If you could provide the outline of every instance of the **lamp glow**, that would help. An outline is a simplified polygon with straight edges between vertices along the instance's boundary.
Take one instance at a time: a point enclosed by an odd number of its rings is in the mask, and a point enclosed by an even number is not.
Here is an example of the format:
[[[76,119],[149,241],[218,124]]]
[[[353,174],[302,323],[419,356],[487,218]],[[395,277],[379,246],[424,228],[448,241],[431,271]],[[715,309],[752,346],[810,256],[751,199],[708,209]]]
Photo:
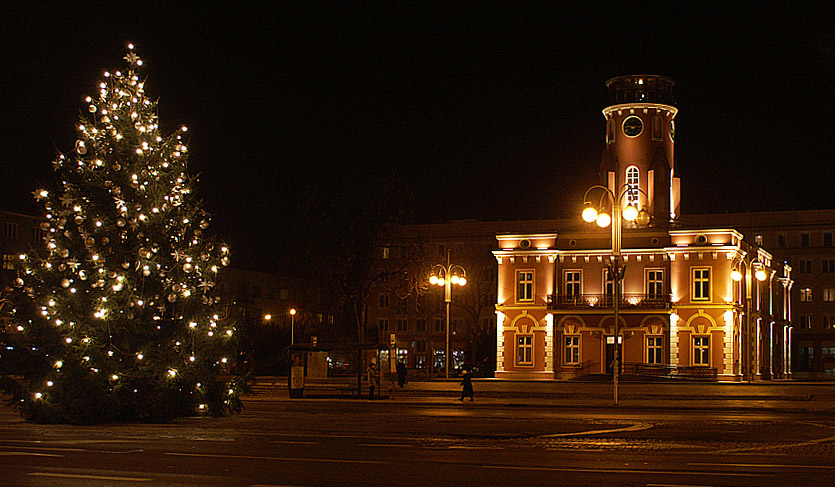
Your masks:
[[[731,273],[731,279],[737,282],[741,281],[742,277],[742,276],[741,272],[737,269],[733,269]]]
[[[586,206],[582,212],[582,217],[585,222],[590,223],[595,221],[598,217],[598,213],[596,209],[591,206]]]
[[[628,221],[635,221],[638,216],[638,211],[636,207],[632,205],[628,205],[623,212],[623,218]]]
[[[596,223],[600,228],[604,228],[609,226],[611,223],[611,216],[606,213],[601,213],[597,216]]]
[[[766,280],[767,276],[766,272],[761,268],[758,268],[755,272],[755,276],[757,280],[762,282]]]

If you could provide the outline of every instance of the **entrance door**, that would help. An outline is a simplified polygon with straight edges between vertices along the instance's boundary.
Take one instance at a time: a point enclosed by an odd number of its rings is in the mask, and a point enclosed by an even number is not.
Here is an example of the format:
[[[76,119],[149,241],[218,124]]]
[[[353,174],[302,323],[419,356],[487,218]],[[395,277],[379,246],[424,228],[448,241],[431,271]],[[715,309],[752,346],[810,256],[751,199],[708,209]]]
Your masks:
[[[606,367],[604,373],[608,374],[612,374],[612,368],[614,360],[614,350],[615,352],[614,336],[606,336]],[[622,340],[623,336],[619,337],[618,349],[619,373],[622,372],[623,357]]]

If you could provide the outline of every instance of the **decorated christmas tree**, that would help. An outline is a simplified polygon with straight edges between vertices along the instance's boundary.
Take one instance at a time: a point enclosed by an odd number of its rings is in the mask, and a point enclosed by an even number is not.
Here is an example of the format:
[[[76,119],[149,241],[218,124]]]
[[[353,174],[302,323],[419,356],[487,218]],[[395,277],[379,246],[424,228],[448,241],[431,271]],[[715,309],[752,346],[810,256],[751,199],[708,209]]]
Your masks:
[[[130,45],[126,71],[106,72],[95,96],[88,97],[78,125],[74,151],[56,156],[57,189],[34,191],[45,210],[46,250],[22,255],[19,275],[15,282],[15,319],[22,329],[30,355],[24,384],[28,389],[17,402],[24,417],[34,421],[84,423],[129,420],[163,421],[196,413],[218,416],[239,410],[242,382],[229,375],[236,355],[234,326],[222,315],[217,283],[218,271],[229,263],[227,248],[206,234],[210,219],[194,192],[195,179],[187,171],[186,126],[167,136],[160,132],[156,102],[147,97],[140,71],[143,63]]]

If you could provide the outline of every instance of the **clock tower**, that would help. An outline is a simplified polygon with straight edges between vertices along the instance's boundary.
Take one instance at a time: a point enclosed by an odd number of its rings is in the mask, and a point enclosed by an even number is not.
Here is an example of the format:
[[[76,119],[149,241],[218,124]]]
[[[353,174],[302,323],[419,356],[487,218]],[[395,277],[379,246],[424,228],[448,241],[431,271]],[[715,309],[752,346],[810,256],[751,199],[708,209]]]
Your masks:
[[[603,111],[606,121],[606,148],[603,153],[600,172],[600,184],[609,188],[616,194],[625,193],[620,203],[624,207],[631,203],[639,209],[644,209],[651,215],[651,226],[667,226],[678,218],[680,205],[680,184],[675,172],[674,159],[675,117],[678,109],[674,106],[673,89],[675,82],[669,78],[653,75],[627,75],[613,78],[607,81],[609,104]]]

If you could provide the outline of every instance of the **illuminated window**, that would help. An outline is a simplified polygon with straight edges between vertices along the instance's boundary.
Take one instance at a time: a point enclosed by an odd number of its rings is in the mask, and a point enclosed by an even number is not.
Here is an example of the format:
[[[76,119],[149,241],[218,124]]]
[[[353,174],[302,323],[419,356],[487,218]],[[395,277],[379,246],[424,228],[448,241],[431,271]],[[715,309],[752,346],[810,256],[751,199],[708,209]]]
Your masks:
[[[693,287],[692,292],[692,299],[697,300],[710,301],[710,268],[692,268],[692,283]]]
[[[15,266],[16,256],[11,254],[4,254],[3,256],[2,269],[10,270],[14,270]]]
[[[578,365],[580,362],[580,343],[579,345],[580,337],[578,336],[565,336],[565,348],[564,359],[566,365]]]
[[[800,301],[803,302],[811,302],[812,300],[812,289],[810,288],[802,288],[804,289],[800,289]]]
[[[659,299],[663,297],[664,287],[663,270],[657,269],[649,269],[646,276],[647,280],[647,297],[650,299]]]
[[[565,294],[568,296],[572,296],[576,297],[581,295],[581,271],[565,271]]]
[[[517,335],[516,358],[516,365],[533,365],[533,356],[532,335]]]
[[[382,259],[389,259],[390,257],[390,248],[388,247],[382,247],[381,252],[382,256],[381,254]]]
[[[626,179],[627,189],[626,194],[627,204],[637,207],[639,199],[639,169],[635,166],[631,166],[626,169]]]
[[[694,352],[693,361],[693,365],[698,366],[709,366],[710,364],[709,356],[710,344],[710,336],[698,336],[693,338],[693,348]]]
[[[534,300],[533,293],[533,280],[534,278],[533,271],[517,271],[517,301],[522,302],[530,302]]]
[[[830,302],[835,301],[835,288],[824,288],[822,292],[822,297],[823,301],[828,302]]]
[[[659,336],[647,336],[647,363],[649,364],[658,365],[662,364],[662,351],[663,337]]]

